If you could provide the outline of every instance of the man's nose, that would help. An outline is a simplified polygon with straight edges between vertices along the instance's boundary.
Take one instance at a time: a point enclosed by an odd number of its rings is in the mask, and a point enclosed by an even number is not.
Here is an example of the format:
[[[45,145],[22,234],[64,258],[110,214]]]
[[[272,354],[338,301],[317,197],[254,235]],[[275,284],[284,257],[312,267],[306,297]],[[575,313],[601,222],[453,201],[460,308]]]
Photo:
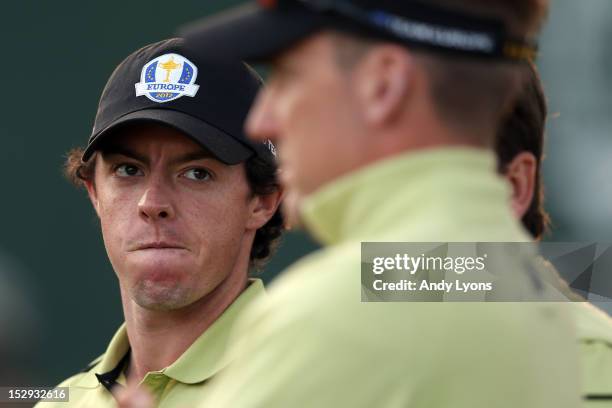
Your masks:
[[[172,219],[175,215],[174,207],[171,201],[170,192],[158,184],[150,184],[144,192],[138,204],[138,211],[141,218],[148,222],[153,222],[165,219]]]
[[[246,121],[245,128],[246,132],[252,140],[263,142],[270,139],[274,141],[278,138],[278,133],[276,119],[273,110],[273,104],[269,92],[264,89],[259,92],[259,93],[250,111]]]

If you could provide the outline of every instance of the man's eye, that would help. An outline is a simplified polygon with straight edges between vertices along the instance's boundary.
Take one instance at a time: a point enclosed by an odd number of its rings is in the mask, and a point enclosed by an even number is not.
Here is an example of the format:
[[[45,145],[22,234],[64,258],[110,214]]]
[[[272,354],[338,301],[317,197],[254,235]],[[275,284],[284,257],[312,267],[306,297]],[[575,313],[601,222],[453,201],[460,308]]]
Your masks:
[[[210,172],[208,170],[200,168],[196,168],[188,170],[182,174],[184,175],[183,176],[190,180],[201,181],[209,180],[212,176]]]
[[[143,172],[137,167],[133,165],[127,164],[122,164],[117,167],[115,171],[116,174],[121,177],[125,177],[142,176]]]

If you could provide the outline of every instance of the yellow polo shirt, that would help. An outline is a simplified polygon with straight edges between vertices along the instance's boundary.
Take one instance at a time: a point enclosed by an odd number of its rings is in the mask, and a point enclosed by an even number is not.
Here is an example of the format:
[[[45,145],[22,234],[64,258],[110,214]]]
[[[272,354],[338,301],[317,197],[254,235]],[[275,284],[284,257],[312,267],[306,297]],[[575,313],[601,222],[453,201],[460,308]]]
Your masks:
[[[581,393],[584,408],[612,408],[612,318],[605,312],[581,298],[580,295],[575,294],[550,263],[546,262],[544,270],[549,273],[545,278],[561,289],[573,301],[565,305],[576,323],[581,379]]]
[[[255,298],[259,297],[265,291],[261,280],[252,280],[248,287],[204,333],[171,365],[159,371],[147,373],[140,385],[146,387],[152,394],[156,402],[156,407],[193,407],[204,398],[208,391],[207,382],[229,363],[226,352],[229,345],[230,333],[237,319]],[[124,369],[129,358],[130,347],[124,323],[113,337],[105,353],[91,364],[89,369],[62,382],[58,387],[69,387],[69,402],[39,402],[37,408],[66,407],[101,407],[116,407],[115,399],[109,389],[118,386],[125,386],[126,380]]]
[[[457,148],[412,152],[374,164],[332,182],[305,199],[302,215],[309,231],[325,244],[325,248],[299,261],[273,283],[267,296],[254,304],[236,326],[232,364],[211,382],[210,392],[198,408],[373,408],[494,408],[575,408],[580,406],[578,352],[568,309],[554,303],[362,303],[361,298],[361,242],[526,242],[530,240],[508,208],[509,187],[496,173],[494,155],[483,151]],[[529,284],[528,270],[516,269],[516,279]]]
[[[582,378],[582,391],[585,402],[585,407],[599,408],[612,407],[612,319],[604,312],[589,303],[571,303],[571,308],[577,324]]]

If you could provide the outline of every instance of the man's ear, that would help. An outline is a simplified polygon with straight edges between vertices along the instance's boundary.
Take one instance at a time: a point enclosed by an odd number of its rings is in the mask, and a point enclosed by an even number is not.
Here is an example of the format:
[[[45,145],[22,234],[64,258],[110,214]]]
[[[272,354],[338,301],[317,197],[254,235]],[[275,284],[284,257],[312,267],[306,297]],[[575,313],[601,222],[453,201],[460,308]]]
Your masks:
[[[521,152],[509,162],[505,170],[505,176],[512,188],[511,205],[513,212],[518,219],[522,219],[529,208],[533,200],[538,162],[534,155],[529,152]]]
[[[409,95],[412,82],[412,74],[414,70],[414,58],[403,47],[391,44],[374,46],[363,58],[358,64],[354,73],[354,78],[357,82],[357,97],[366,122],[373,126],[379,126],[394,120],[404,107],[404,101]]]
[[[277,210],[281,202],[283,193],[283,190],[280,186],[277,190],[271,193],[263,195],[255,195],[252,199],[250,209],[250,216],[247,224],[247,228],[256,230],[262,227],[270,220]]]
[[[84,183],[88,193],[89,198],[99,218],[99,201],[97,195],[97,194],[93,180],[85,180]]]

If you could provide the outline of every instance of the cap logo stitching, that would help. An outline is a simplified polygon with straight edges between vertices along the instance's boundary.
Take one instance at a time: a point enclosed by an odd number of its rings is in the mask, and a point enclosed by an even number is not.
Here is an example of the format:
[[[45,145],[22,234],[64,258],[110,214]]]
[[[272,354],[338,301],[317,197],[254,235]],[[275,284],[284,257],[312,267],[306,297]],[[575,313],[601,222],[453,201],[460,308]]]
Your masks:
[[[142,70],[140,82],[135,84],[136,92],[136,97],[144,96],[153,101],[159,103],[163,103],[172,101],[184,96],[194,97],[197,93],[199,89],[199,85],[195,84],[198,71],[196,66],[186,58],[178,54],[164,54],[152,60],[145,65]]]
[[[274,157],[278,156],[277,155],[276,148],[274,144],[268,139],[267,140],[263,142],[263,143]]]

